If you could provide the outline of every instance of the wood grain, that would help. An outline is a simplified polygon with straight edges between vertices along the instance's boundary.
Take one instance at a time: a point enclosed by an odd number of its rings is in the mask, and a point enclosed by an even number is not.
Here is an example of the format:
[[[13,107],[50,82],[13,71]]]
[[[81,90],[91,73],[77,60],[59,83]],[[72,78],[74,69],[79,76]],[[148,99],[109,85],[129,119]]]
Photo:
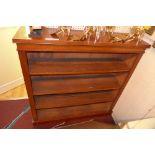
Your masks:
[[[74,62],[41,62],[34,63],[30,65],[30,74],[33,75],[55,75],[72,74],[92,74],[97,73],[95,74],[105,73],[116,72],[120,72],[129,71],[130,68],[127,66],[125,62],[119,62],[115,61],[107,62],[78,62],[74,61]]]
[[[59,107],[74,106],[87,104],[100,103],[109,102],[114,100],[116,95],[117,91],[99,91],[97,92],[93,92],[81,93],[69,94],[55,95],[51,95],[35,96],[36,108],[36,109],[40,109],[53,108]]]
[[[56,77],[46,76],[32,77],[33,94],[35,95],[54,94],[75,93],[82,92],[87,92],[103,90],[108,90],[119,89],[120,85],[119,84],[115,77],[116,76],[110,75],[84,75],[75,75],[73,76],[54,76]]]
[[[43,121],[54,120],[60,120],[74,118],[97,115],[105,114],[109,112],[110,110],[111,102],[108,102],[104,103],[92,104],[79,106],[65,107],[61,108],[45,109],[37,110],[38,118],[40,121],[45,120]]]
[[[82,53],[84,54],[76,53],[28,53],[27,55],[28,57],[30,73],[32,75],[53,75],[74,74],[98,74],[103,73],[118,72],[122,72],[129,71],[131,67],[132,61],[137,57],[133,54],[98,54]]]

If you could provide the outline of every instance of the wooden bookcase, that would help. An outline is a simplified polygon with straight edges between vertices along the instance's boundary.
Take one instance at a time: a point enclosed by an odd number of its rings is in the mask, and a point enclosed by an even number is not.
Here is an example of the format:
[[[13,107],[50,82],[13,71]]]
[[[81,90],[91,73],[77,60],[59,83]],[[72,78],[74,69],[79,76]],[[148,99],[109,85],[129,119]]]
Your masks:
[[[111,115],[113,108],[121,94],[132,74],[142,55],[149,46],[148,44],[142,41],[137,46],[135,41],[124,43],[113,43],[109,42],[106,35],[94,44],[94,41],[66,41],[63,37],[58,40],[52,39],[50,35],[53,30],[49,29],[43,30],[41,38],[29,38],[25,27],[21,27],[18,31],[12,41],[17,44],[17,48],[23,73],[29,99],[29,101],[34,122],[43,122],[63,120],[86,117]]]

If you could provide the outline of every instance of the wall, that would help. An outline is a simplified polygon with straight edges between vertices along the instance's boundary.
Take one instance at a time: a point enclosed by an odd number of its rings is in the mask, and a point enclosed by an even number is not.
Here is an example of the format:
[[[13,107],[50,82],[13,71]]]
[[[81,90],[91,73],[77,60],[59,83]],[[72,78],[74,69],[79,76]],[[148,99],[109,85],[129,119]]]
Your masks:
[[[19,27],[0,27],[0,93],[2,93],[8,90],[17,86],[23,82],[22,74],[19,61],[18,55],[16,49],[16,45],[12,43],[12,38],[16,32],[18,28]]]
[[[146,52],[143,56],[135,71],[128,83],[124,91],[118,101],[113,110],[113,117],[116,123],[117,122],[127,122],[133,120],[142,119],[144,118],[155,117],[155,49],[151,48],[146,50]]]

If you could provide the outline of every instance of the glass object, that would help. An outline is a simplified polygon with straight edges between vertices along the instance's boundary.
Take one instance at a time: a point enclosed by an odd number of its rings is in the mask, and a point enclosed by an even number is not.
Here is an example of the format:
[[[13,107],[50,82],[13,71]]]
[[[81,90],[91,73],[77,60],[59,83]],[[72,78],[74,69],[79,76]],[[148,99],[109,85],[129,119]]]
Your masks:
[[[143,26],[133,26],[132,28],[131,26],[130,36],[132,36],[137,39],[136,45],[138,45],[138,44],[142,39],[144,35],[145,31]]]
[[[60,26],[59,28],[61,33],[62,31],[64,37],[64,35],[70,36],[68,35],[70,35],[70,33],[72,26]]]
[[[94,40],[95,44],[100,38],[100,37],[105,35],[105,26],[94,26],[93,29],[95,33],[95,42]]]

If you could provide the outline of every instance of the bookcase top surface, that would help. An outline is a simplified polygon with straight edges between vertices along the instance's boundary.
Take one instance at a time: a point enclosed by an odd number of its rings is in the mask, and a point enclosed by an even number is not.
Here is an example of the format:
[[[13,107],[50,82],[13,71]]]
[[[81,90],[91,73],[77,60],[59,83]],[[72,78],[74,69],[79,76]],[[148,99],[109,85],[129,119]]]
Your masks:
[[[128,42],[123,43],[119,42],[113,42],[109,41],[109,37],[106,33],[103,37],[101,36],[99,40],[95,42],[94,40],[95,40],[94,38],[89,40],[83,41],[77,41],[67,40],[65,36],[61,36],[58,38],[54,38],[50,35],[56,31],[56,29],[51,28],[46,28],[42,29],[42,35],[39,37],[34,37],[36,38],[29,37],[29,33],[30,33],[29,27],[20,27],[16,34],[15,35],[12,40],[13,40],[14,43],[18,43],[27,44],[25,43],[32,44],[44,44],[61,45],[65,46],[69,45],[90,46],[109,46],[114,47],[112,46],[119,47],[125,47],[142,48],[149,48],[150,46],[149,44],[143,41],[144,40],[139,41],[138,45],[137,46],[137,41],[136,39]],[[81,33],[83,32],[78,30],[77,31],[73,30],[75,31],[70,32],[77,35]]]

